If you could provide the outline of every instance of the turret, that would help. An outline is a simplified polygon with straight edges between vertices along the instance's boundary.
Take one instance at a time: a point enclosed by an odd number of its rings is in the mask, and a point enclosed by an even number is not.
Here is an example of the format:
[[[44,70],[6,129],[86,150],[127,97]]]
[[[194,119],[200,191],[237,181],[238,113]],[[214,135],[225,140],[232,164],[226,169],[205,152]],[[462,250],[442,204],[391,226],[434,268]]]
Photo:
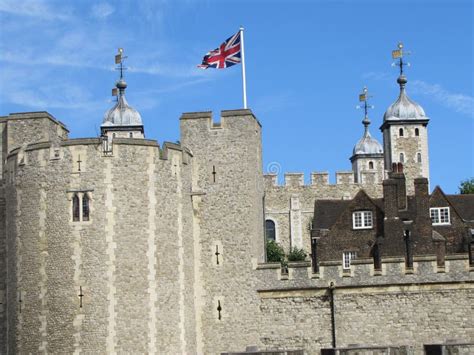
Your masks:
[[[384,121],[380,128],[383,133],[385,160],[385,169],[389,170],[393,163],[402,163],[407,181],[408,192],[413,195],[414,179],[420,177],[429,178],[428,136],[427,127],[429,120],[422,107],[407,96],[406,89],[407,79],[403,72],[403,67],[409,64],[403,61],[403,55],[408,53],[403,53],[403,46],[400,42],[398,49],[392,52],[393,59],[399,59],[397,64],[400,68],[400,74],[397,81],[400,87],[400,93],[398,98],[387,110],[384,115]]]
[[[108,141],[111,142],[113,138],[144,138],[144,129],[141,116],[138,111],[131,107],[128,103],[125,97],[125,90],[128,86],[123,77],[123,72],[125,69],[123,66],[123,60],[128,57],[123,56],[123,50],[119,48],[119,53],[115,58],[115,62],[120,65],[116,68],[120,71],[120,77],[116,84],[116,88],[112,90],[112,94],[117,97],[117,101],[115,105],[105,113],[102,125],[101,126],[101,135],[108,138]]]
[[[359,96],[359,101],[363,102],[363,106],[358,106],[358,108],[364,108],[365,114],[362,122],[364,126],[364,132],[363,136],[354,147],[353,154],[350,159],[353,168],[354,176],[354,181],[357,183],[366,183],[363,179],[363,172],[373,173],[374,177],[374,183],[381,183],[383,179],[384,166],[383,165],[383,149],[380,143],[376,139],[372,137],[369,130],[370,120],[368,116],[368,109],[374,107],[368,104],[369,95],[368,94],[368,89],[364,87],[363,91]]]

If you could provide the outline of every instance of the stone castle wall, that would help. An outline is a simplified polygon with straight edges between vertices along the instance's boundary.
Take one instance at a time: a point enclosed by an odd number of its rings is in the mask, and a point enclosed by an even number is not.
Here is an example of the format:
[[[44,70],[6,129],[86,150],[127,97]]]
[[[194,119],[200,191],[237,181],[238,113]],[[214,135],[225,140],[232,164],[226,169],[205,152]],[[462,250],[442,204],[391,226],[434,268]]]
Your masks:
[[[311,173],[311,185],[304,185],[304,175],[300,173],[285,173],[285,186],[279,186],[277,182],[277,174],[264,174],[265,190],[265,218],[273,220],[276,226],[277,242],[288,252],[291,247],[303,248],[308,254],[311,250],[311,240],[310,236],[311,226],[314,214],[314,206],[316,199],[352,199],[360,189],[364,189],[371,198],[379,198],[383,196],[382,185],[373,183],[361,184],[354,183],[354,172],[336,172],[336,184],[329,184],[329,176],[327,172]],[[363,179],[367,174],[371,176],[373,173],[362,173]]]
[[[381,273],[374,272],[371,260],[355,260],[349,272],[344,272],[341,262],[322,263],[318,274],[312,273],[309,263],[290,264],[288,275],[282,275],[280,264],[260,264],[257,270],[259,282],[257,291],[260,297],[260,316],[262,349],[286,348],[303,349],[309,354],[319,354],[321,348],[332,348],[331,301],[331,288],[333,293],[336,347],[348,347],[355,343],[367,346],[410,346],[416,355],[423,353],[423,345],[456,340],[460,342],[474,343],[474,321],[472,303],[474,296],[474,268],[469,266],[467,256],[450,256],[446,261],[446,269],[437,269],[435,257],[415,258],[414,273],[405,269],[404,259],[385,259]]]
[[[255,275],[252,271],[258,261],[263,261],[263,200],[261,146],[261,127],[249,109],[236,111],[223,111],[219,123],[213,122],[210,112],[192,113],[183,114],[181,118],[181,142],[193,151],[193,190],[195,258],[195,276],[197,350],[197,354],[217,354],[227,351],[236,351],[258,342],[259,325],[255,320],[255,314],[258,314],[258,299],[255,290]]]
[[[112,155],[104,155],[99,139],[64,141],[58,148],[47,143],[35,144],[13,152],[8,159],[6,195],[7,214],[8,312],[9,321],[8,351],[22,353],[66,352],[70,353],[115,352],[175,352],[190,353],[195,351],[194,300],[191,292],[194,276],[192,232],[192,208],[189,196],[191,176],[190,154],[177,145],[166,145],[161,153],[156,142],[136,139],[115,139]],[[81,196],[86,193],[91,199],[90,221],[72,222],[72,196],[77,193]],[[82,287],[82,309],[79,294]],[[19,160],[20,151],[24,156]]]

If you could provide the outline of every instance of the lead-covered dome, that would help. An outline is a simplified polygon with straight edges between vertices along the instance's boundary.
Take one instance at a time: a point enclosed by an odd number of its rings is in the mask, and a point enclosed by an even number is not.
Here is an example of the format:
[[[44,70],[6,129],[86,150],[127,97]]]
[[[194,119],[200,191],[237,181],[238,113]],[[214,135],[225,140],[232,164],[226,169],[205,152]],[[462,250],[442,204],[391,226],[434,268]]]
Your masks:
[[[122,79],[117,82],[116,87],[118,88],[119,92],[117,103],[110,109],[105,113],[102,126],[142,126],[142,120],[141,116],[138,111],[131,107],[126,100],[124,91],[127,86],[125,81]]]
[[[398,98],[387,110],[384,115],[384,121],[390,121],[423,120],[427,118],[423,109],[420,105],[413,101],[406,95],[405,86],[407,80],[405,76],[401,75],[397,80],[400,86],[400,94]]]
[[[370,133],[367,128],[366,130],[363,137],[357,142],[353,149],[353,155],[368,154],[383,154],[383,148],[382,146],[375,138],[371,137]]]

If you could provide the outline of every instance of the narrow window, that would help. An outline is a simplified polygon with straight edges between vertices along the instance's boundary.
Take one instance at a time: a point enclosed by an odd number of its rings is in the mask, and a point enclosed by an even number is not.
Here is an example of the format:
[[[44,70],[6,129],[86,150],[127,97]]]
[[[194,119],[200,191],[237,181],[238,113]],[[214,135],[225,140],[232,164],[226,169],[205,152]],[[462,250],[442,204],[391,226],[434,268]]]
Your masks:
[[[438,207],[436,208],[430,208],[430,215],[432,222],[433,225],[449,225],[450,223],[450,212],[449,207]]]
[[[404,163],[404,153],[400,153],[399,157],[399,161],[402,163]]]
[[[404,136],[404,132],[403,128],[400,128],[399,131],[399,136],[402,137]]]
[[[417,153],[417,162],[419,163],[423,162],[422,161],[421,153]]]
[[[419,129],[417,128],[415,128],[415,136],[419,136]]]
[[[129,135],[130,138],[133,138],[133,132],[130,132]]]
[[[353,251],[343,252],[343,269],[350,269],[351,261],[352,260],[356,258],[356,252]]]
[[[90,202],[89,198],[86,193],[85,193],[82,200],[82,220],[85,221],[89,221],[90,207]]]
[[[372,161],[370,161],[369,164],[369,169],[372,169],[370,170],[374,169],[374,165]]]
[[[73,197],[72,202],[73,221],[80,221],[80,203],[79,198],[76,193]]]
[[[116,133],[113,133],[112,136],[114,139],[116,137]]]
[[[352,216],[353,220],[353,228],[356,229],[371,229],[373,226],[373,218],[372,211],[356,211],[358,212],[354,212]]]
[[[265,226],[266,240],[268,241],[273,240],[271,241],[276,241],[276,233],[275,222],[267,219],[265,222]]]

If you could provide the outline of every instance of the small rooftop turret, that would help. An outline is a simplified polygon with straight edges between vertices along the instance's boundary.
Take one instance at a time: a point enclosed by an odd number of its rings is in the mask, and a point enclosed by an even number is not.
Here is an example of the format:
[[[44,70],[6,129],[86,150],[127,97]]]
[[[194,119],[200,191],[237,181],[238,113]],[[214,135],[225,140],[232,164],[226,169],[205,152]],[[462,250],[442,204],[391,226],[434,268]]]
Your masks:
[[[362,172],[366,172],[368,171],[374,173],[375,181],[382,181],[383,177],[383,147],[376,139],[372,137],[369,131],[370,120],[368,116],[368,109],[373,108],[373,106],[368,103],[369,96],[367,87],[365,87],[359,97],[359,101],[364,104],[356,107],[364,109],[364,118],[362,122],[364,126],[364,132],[363,136],[356,144],[353,149],[353,154],[350,159],[352,163],[353,170],[355,178],[355,182],[364,184]]]
[[[128,86],[123,77],[123,72],[125,69],[122,61],[128,57],[123,56],[123,49],[119,48],[119,53],[115,57],[115,63],[119,65],[117,70],[120,70],[120,77],[116,84],[116,88],[112,89],[112,95],[117,97],[117,101],[115,105],[105,113],[101,127],[101,132],[103,136],[107,136],[110,140],[115,137],[120,137],[124,138],[128,137],[133,138],[144,138],[144,130],[141,116],[138,111],[129,105],[125,97],[125,90]]]

